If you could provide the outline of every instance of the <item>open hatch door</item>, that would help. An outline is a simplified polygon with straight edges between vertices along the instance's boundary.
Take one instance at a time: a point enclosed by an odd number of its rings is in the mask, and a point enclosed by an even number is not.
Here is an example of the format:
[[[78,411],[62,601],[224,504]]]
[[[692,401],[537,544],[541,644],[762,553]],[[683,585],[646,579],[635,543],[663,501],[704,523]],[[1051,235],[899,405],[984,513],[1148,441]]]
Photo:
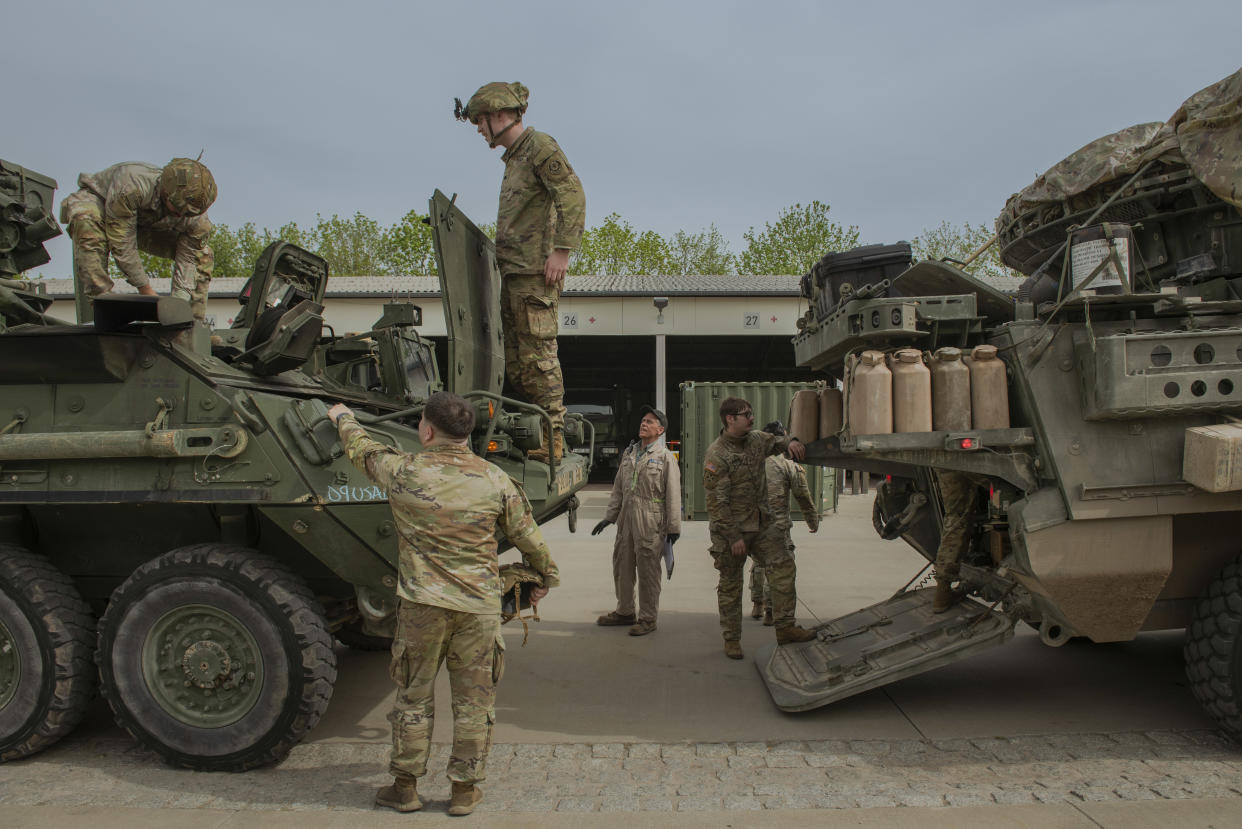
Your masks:
[[[254,330],[265,313],[273,322],[300,301],[309,301],[322,306],[327,285],[329,268],[326,260],[289,242],[279,240],[267,246],[256,261],[252,276],[247,280],[237,298],[243,309],[233,322],[232,329]]]
[[[942,614],[932,613],[933,588],[902,592],[889,599],[828,622],[817,629],[817,640],[778,647],[774,643],[759,648],[754,660],[777,706],[786,711],[806,711],[951,663],[1008,640],[1013,634],[1016,621],[968,597]]]
[[[440,191],[436,190],[430,202],[430,220],[440,277],[444,315],[448,340],[448,365],[442,376],[446,389],[459,394],[479,390],[500,394],[503,385],[505,364],[500,312],[500,276],[496,263],[493,242]]]

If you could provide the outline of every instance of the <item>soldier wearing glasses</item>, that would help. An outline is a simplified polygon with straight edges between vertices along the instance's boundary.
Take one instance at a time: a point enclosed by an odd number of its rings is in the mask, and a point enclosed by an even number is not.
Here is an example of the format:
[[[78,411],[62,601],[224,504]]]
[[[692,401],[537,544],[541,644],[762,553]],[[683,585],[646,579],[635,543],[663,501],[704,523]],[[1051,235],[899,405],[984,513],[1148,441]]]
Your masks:
[[[808,641],[816,634],[797,625],[794,616],[795,603],[793,558],[785,556],[766,562],[759,543],[771,522],[766,506],[765,461],[768,456],[787,451],[794,459],[801,460],[805,454],[805,446],[795,437],[781,437],[753,429],[753,409],[745,399],[730,397],[722,402],[719,411],[724,429],[706,452],[703,471],[711,544],[710,551],[719,574],[717,589],[720,621],[726,655],[734,660],[743,658],[741,644],[743,577],[745,561],[748,554],[765,567],[770,582],[777,640],[778,644]]]

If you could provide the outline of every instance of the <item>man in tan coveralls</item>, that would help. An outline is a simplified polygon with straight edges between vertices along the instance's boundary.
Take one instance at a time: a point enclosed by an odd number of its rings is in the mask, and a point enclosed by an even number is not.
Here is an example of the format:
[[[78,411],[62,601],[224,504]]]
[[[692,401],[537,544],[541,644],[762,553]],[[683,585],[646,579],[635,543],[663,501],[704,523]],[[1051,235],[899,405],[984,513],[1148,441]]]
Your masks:
[[[529,92],[523,84],[494,82],[481,87],[463,108],[457,100],[456,118],[472,122],[491,148],[504,147],[505,172],[500,195],[495,244],[497,264],[502,276],[501,308],[507,375],[516,391],[549,413],[553,432],[545,436],[544,444],[558,460],[563,454],[564,386],[558,354],[559,300],[572,251],[579,246],[585,223],[585,199],[581,182],[553,137],[523,125]],[[527,453],[531,457],[548,460],[547,448]]]
[[[811,533],[817,532],[820,524],[819,513],[811,499],[804,469],[801,465],[782,455],[769,455],[765,461],[767,521],[758,544],[764,565],[757,564],[752,567],[751,582],[751,597],[755,601],[756,580],[763,605],[764,626],[775,625],[773,609],[771,584],[765,577],[766,567],[787,558],[796,578],[796,564],[793,557],[794,547],[791,535],[792,520],[790,506],[791,495],[797,502]],[[787,435],[783,426],[778,420],[764,426],[763,432],[780,437]]]
[[[78,181],[80,189],[62,200],[60,217],[72,239],[74,272],[79,295],[89,299],[112,290],[114,284],[107,271],[110,253],[124,277],[142,294],[155,295],[138,252],[174,260],[171,295],[190,302],[196,319],[205,319],[207,293],[214,266],[214,256],[208,242],[212,226],[206,214],[218,192],[211,172],[197,160],[176,158],[163,168],[139,162],[120,163],[94,174],[80,174]],[[79,303],[80,322],[93,318],[89,302]]]
[[[719,574],[717,591],[720,621],[726,656],[740,660],[744,654],[740,645],[744,564],[748,554],[764,565],[771,587],[778,645],[814,639],[814,632],[800,627],[795,622],[794,572],[791,559],[786,556],[775,562],[765,562],[759,542],[768,522],[764,462],[766,456],[787,450],[797,460],[805,456],[805,447],[795,438],[779,437],[752,429],[754,417],[752,406],[743,399],[730,397],[722,402],[719,410],[724,429],[705,454],[703,478],[709,522],[710,551]]]
[[[386,489],[399,536],[398,622],[392,650],[391,674],[399,689],[390,720],[394,731],[390,767],[395,783],[379,790],[375,803],[404,813],[422,808],[415,781],[426,773],[434,716],[434,685],[441,663],[448,663],[455,735],[447,772],[453,786],[449,815],[468,815],[483,796],[475,784],[485,779],[485,764],[491,743],[496,685],[503,670],[503,640],[500,634],[501,590],[495,531],[498,527],[544,581],[530,596],[536,602],[559,583],[558,572],[526,499],[501,469],[474,454],[467,442],[475,423],[474,407],[457,395],[441,392],[429,398],[418,430],[423,451],[409,455],[370,438],[344,404],[329,409],[348,458],[371,480]]]
[[[613,573],[617,603],[616,610],[599,617],[597,623],[604,626],[630,625],[630,636],[641,636],[655,631],[661,587],[661,562],[665,539],[674,544],[680,535],[681,507],[680,473],[677,459],[661,439],[667,428],[667,417],[663,412],[649,406],[643,408],[638,441],[630,445],[622,455],[605,517],[591,531],[596,536],[610,524],[617,524],[617,534],[613,552]],[[635,614],[635,580],[638,586],[638,615]]]

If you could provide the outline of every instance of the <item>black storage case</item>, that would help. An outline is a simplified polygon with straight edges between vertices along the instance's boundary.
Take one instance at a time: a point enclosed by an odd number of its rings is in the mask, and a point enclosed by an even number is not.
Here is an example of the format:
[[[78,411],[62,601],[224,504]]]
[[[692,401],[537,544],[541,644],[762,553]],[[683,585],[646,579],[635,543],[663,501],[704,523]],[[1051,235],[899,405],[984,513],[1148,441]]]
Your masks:
[[[911,246],[907,241],[888,245],[874,244],[824,256],[812,269],[803,282],[803,293],[812,298],[813,286],[818,288],[817,317],[821,320],[827,317],[841,302],[841,285],[848,284],[856,291],[864,286],[891,280],[911,266],[913,260]],[[872,297],[894,296],[899,295],[891,289],[876,294]]]

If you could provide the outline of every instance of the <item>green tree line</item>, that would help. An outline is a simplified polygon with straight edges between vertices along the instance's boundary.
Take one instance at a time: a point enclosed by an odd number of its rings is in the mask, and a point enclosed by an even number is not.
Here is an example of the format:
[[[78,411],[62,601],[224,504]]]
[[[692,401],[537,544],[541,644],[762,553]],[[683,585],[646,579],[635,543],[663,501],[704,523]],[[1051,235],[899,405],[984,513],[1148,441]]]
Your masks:
[[[571,255],[570,274],[602,275],[800,275],[806,273],[823,255],[863,245],[858,226],[844,225],[831,218],[829,204],[814,200],[782,209],[773,220],[743,232],[744,249],[735,254],[714,223],[698,231],[679,230],[669,235],[636,228],[615,211],[584,231],[580,248]],[[279,238],[323,256],[334,275],[428,275],[436,272],[431,229],[425,215],[412,210],[395,223],[386,227],[359,212],[348,218],[317,216],[314,225],[303,227],[291,222],[273,231],[248,222],[240,226],[216,225],[211,235],[216,277],[248,277],[262,249]],[[916,258],[948,259],[963,263],[992,236],[986,226],[945,222],[910,239]],[[995,244],[972,262],[968,270],[982,276],[1014,275],[1001,262]],[[144,264],[152,276],[171,276],[171,261],[144,255]],[[494,225],[484,225],[484,231],[494,236]]]

